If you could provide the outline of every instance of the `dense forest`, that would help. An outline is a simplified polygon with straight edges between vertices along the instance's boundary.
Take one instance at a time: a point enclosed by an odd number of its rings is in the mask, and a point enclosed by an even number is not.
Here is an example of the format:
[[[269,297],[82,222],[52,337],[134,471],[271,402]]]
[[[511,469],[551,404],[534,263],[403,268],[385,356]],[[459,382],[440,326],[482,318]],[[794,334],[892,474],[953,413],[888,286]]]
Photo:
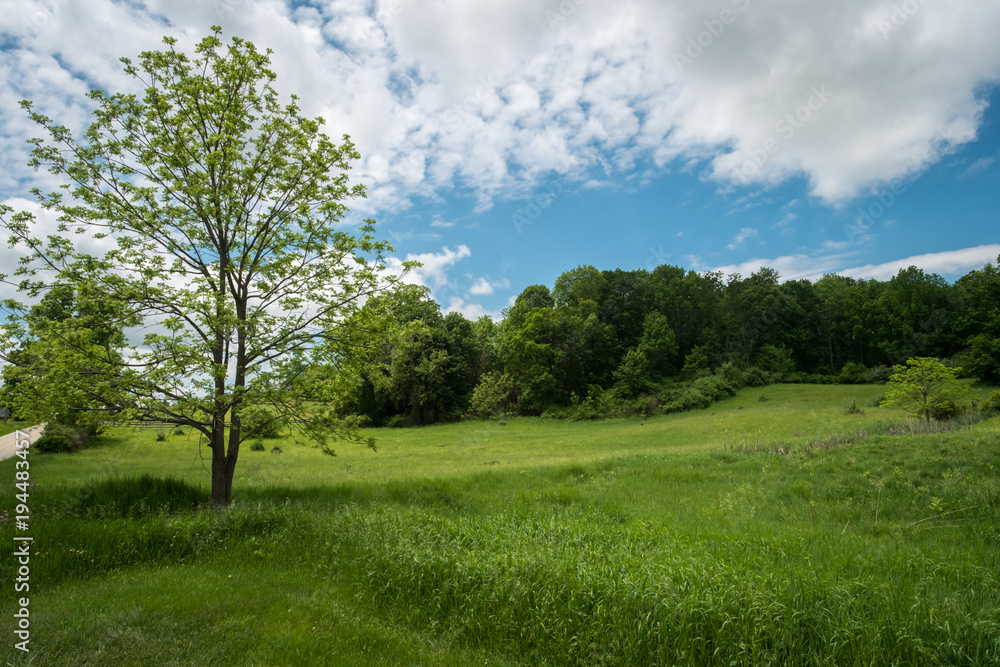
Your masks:
[[[343,355],[337,366],[347,386],[336,409],[344,416],[356,415],[370,425],[417,425],[456,419],[464,415],[541,415],[585,417],[676,411],[706,406],[744,386],[758,386],[773,382],[848,383],[885,382],[893,366],[915,356],[937,357],[984,382],[1000,383],[1000,269],[991,263],[952,282],[910,266],[888,281],[856,279],[830,274],[815,282],[804,280],[781,282],[776,271],[766,268],[747,277],[697,272],[666,264],[653,270],[601,270],[584,265],[560,274],[552,288],[542,285],[527,286],[498,323],[487,316],[473,322],[456,313],[443,315],[424,287],[410,286],[370,301],[356,318],[379,323],[378,343],[362,354]]]

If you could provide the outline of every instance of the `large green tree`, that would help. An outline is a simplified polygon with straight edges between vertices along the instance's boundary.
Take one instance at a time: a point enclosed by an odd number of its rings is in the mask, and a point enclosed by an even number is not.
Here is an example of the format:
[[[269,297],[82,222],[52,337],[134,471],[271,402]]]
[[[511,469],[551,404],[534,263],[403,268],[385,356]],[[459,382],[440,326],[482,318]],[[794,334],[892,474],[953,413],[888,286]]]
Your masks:
[[[323,444],[330,435],[359,440],[357,432],[320,407],[325,391],[322,374],[308,373],[312,357],[339,359],[338,348],[359,342],[341,325],[364,299],[389,287],[383,256],[392,248],[374,238],[374,221],[366,221],[353,234],[340,225],[349,198],[364,196],[364,186],[349,184],[347,172],[358,153],[346,134],[338,145],[322,133],[323,119],[303,117],[295,96],[283,103],[274,89],[268,54],[237,37],[225,46],[216,27],[188,57],[167,37],[165,50],[142,53],[137,63],[123,58],[124,70],[143,94],[90,92],[94,119],[81,139],[25,102],[21,104],[47,137],[34,139],[32,166],[46,169],[65,182],[57,193],[33,192],[43,208],[59,214],[59,233],[42,240],[33,215],[4,208],[0,216],[11,245],[23,251],[20,288],[30,299],[59,284],[73,285],[78,292],[100,296],[120,324],[142,339],[124,341],[119,355],[98,355],[81,326],[52,329],[50,339],[68,352],[46,378],[125,419],[160,420],[197,429],[206,437],[211,451],[212,500],[215,505],[228,505],[241,442],[253,434],[243,427],[243,415],[266,409],[294,421]],[[110,247],[103,256],[88,255],[74,245],[75,233],[102,240]],[[9,324],[5,353],[9,353],[24,328]],[[8,302],[7,307],[22,312],[25,306]],[[74,372],[85,360],[87,375]]]

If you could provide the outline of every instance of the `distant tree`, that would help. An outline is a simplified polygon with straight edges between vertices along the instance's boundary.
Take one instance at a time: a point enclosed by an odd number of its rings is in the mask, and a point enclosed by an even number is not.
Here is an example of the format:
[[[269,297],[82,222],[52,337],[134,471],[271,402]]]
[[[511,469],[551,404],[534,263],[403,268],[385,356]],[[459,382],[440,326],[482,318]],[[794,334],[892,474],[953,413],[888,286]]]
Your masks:
[[[968,388],[958,382],[956,369],[949,368],[935,358],[919,357],[908,359],[905,365],[897,366],[887,385],[886,397],[881,406],[886,407],[900,407],[928,421],[932,418],[953,416],[962,406],[962,400]]]
[[[330,436],[372,442],[325,409],[324,390],[306,370],[313,358],[331,356],[360,340],[341,325],[364,300],[390,287],[384,256],[392,247],[374,239],[374,221],[366,221],[351,233],[339,227],[347,199],[364,196],[364,185],[350,185],[347,171],[359,155],[346,135],[338,146],[320,131],[325,121],[303,117],[295,97],[282,104],[274,87],[268,56],[238,37],[226,48],[216,26],[190,56],[175,49],[176,40],[166,37],[167,50],[142,53],[137,64],[123,58],[124,70],[141,94],[90,92],[94,120],[80,140],[23,101],[22,105],[48,138],[33,139],[32,164],[66,181],[57,193],[33,192],[43,208],[59,214],[59,232],[42,239],[33,215],[0,206],[0,223],[11,245],[23,252],[20,287],[32,299],[58,284],[73,285],[78,294],[98,295],[124,328],[145,331],[144,340],[127,342],[119,356],[95,354],[93,337],[80,319],[45,333],[44,344],[73,358],[54,358],[47,368],[60,383],[49,388],[88,404],[97,403],[127,419],[164,421],[193,428],[207,438],[211,456],[211,495],[214,506],[228,505],[241,443],[253,434],[243,427],[243,415],[259,408],[294,417],[304,431],[324,444]],[[105,240],[110,249],[100,258],[79,251],[72,240],[79,234]],[[14,321],[0,341],[0,352],[8,353],[19,332]],[[83,354],[89,373],[59,372],[59,364],[71,365]],[[24,305],[8,302],[7,309],[23,314]]]
[[[483,417],[498,415],[505,416],[513,411],[516,401],[516,387],[512,378],[505,373],[490,372],[484,375],[475,388],[470,404],[470,408],[473,413]]]
[[[966,356],[967,371],[973,376],[984,382],[1000,384],[1000,338],[991,338],[984,333],[969,339],[969,349]]]

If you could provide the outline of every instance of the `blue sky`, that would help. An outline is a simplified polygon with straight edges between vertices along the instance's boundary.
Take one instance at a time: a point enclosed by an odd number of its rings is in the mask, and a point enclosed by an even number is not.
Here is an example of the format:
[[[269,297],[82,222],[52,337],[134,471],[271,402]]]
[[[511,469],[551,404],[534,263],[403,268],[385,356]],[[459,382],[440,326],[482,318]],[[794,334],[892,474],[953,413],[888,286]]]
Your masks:
[[[279,93],[299,95],[308,114],[324,116],[330,136],[350,133],[363,156],[353,176],[370,187],[367,200],[355,203],[348,224],[373,216],[401,259],[420,259],[425,265],[408,279],[428,285],[443,307],[473,316],[499,313],[527,284],[552,284],[560,272],[587,263],[602,269],[652,268],[661,263],[747,275],[761,266],[774,267],[785,279],[816,278],[827,272],[885,279],[910,263],[952,279],[1000,255],[1000,39],[1000,3],[854,0],[819,4],[791,0],[629,1],[610,3],[524,0],[490,3],[426,0],[304,2],[277,0],[135,0],[48,0],[13,4],[0,15],[0,80],[6,93],[0,103],[0,200],[30,209],[28,189],[47,177],[27,170],[24,140],[33,133],[16,101],[23,98],[76,131],[86,122],[85,92],[93,86],[116,91],[128,85],[117,59],[160,47],[162,35],[172,35],[187,49],[214,25],[272,49]],[[3,249],[0,262],[11,263],[17,253]]]

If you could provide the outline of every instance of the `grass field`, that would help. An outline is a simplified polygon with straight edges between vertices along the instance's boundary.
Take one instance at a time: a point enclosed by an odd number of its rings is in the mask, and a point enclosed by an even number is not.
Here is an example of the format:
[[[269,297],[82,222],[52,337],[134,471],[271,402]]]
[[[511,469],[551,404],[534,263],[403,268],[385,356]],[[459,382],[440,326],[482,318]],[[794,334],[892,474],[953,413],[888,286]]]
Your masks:
[[[3,658],[12,665],[856,665],[1000,665],[1000,419],[925,433],[902,413],[866,407],[879,387],[782,385],[748,390],[705,411],[656,418],[585,423],[522,419],[376,431],[379,452],[342,442],[333,458],[292,440],[275,441],[282,453],[243,451],[237,468],[232,509],[206,512],[208,477],[195,435],[182,434],[157,443],[155,431],[115,432],[73,455],[31,455],[31,653],[15,651],[12,618],[18,607],[11,584],[0,602],[8,633]],[[0,463],[4,508],[13,515],[15,461]],[[14,580],[15,561],[9,554],[0,563],[5,583]],[[0,533],[9,546],[16,531],[8,521]],[[845,406],[852,398],[864,414],[848,414]]]

